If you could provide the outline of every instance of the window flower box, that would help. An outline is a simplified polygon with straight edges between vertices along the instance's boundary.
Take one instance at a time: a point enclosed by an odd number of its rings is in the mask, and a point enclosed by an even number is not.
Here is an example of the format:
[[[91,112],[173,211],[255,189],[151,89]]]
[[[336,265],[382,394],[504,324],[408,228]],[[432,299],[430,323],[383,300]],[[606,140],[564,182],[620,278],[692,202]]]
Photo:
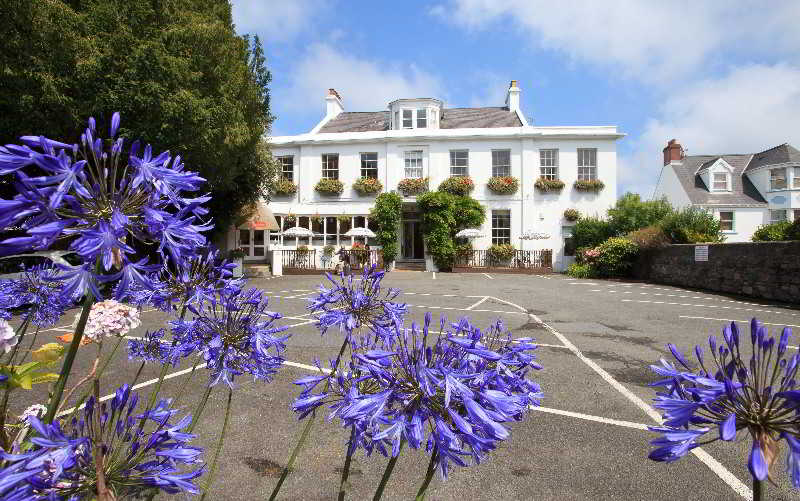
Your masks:
[[[496,176],[490,178],[487,184],[488,187],[493,193],[505,195],[511,195],[517,192],[519,187],[519,182],[517,178],[510,176]]]
[[[466,176],[451,176],[440,184],[438,188],[439,191],[461,196],[466,195],[472,192],[474,188],[474,183],[470,177]]]
[[[581,191],[585,191],[598,192],[602,190],[605,186],[603,182],[599,180],[595,179],[596,180],[576,180],[573,186],[576,190]]]
[[[297,192],[298,186],[291,181],[281,176],[276,182],[274,186],[274,195],[279,196],[286,196],[293,195]]]
[[[398,189],[402,192],[404,196],[413,196],[427,192],[429,188],[429,179],[427,178],[408,178],[401,180],[398,184]]]
[[[375,178],[367,177],[360,177],[353,185],[354,190],[363,196],[370,195],[374,195],[381,192],[383,188],[383,186],[379,180]]]
[[[566,209],[563,214],[565,220],[566,220],[570,222],[574,222],[578,220],[581,216],[580,212],[576,209],[572,208],[568,209]]]
[[[323,178],[316,184],[314,190],[323,195],[336,196],[341,195],[344,189],[343,183],[337,179]]]
[[[565,184],[563,181],[556,179],[549,179],[541,177],[536,181],[534,186],[538,189],[543,192],[560,192],[564,188]]]

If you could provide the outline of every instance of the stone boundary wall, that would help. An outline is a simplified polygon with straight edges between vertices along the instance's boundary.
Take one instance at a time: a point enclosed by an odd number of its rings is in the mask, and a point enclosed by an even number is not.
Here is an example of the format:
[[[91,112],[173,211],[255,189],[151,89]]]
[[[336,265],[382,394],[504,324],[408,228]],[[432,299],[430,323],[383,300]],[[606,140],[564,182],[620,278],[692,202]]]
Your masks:
[[[658,283],[694,288],[800,304],[800,241],[783,242],[760,242],[708,244],[708,261],[695,261],[695,244],[671,245],[665,248],[644,253],[634,267],[634,277]]]

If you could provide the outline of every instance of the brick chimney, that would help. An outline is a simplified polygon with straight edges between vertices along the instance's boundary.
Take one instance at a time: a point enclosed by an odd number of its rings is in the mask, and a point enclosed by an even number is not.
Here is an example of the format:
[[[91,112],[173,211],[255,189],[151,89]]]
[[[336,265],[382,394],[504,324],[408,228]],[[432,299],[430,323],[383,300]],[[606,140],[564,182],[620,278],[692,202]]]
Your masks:
[[[678,143],[676,139],[672,139],[668,141],[667,146],[663,150],[664,165],[668,165],[672,162],[681,162],[684,156],[684,151],[682,146]]]
[[[334,88],[330,88],[327,95],[325,99],[326,103],[326,117],[330,117],[332,118],[344,111],[341,97],[338,92]]]

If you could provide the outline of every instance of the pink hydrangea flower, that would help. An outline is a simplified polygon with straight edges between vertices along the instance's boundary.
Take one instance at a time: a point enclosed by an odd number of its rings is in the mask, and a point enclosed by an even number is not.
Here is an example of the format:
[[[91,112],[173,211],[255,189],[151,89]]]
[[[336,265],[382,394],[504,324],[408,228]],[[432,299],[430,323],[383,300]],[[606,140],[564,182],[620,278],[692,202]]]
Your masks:
[[[14,331],[14,330],[6,320],[0,319],[0,349],[3,353],[7,353],[17,344],[18,340]]]
[[[88,338],[94,341],[97,341],[104,337],[124,336],[133,329],[138,328],[141,324],[138,310],[114,300],[106,300],[93,305],[90,311],[84,334]],[[75,318],[74,326],[77,326],[79,318],[79,313]]]

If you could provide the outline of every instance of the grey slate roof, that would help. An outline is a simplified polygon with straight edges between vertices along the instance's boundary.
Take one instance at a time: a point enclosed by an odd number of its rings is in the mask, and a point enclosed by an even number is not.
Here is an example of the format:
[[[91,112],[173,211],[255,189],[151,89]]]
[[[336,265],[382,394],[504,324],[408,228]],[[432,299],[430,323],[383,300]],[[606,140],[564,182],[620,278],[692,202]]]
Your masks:
[[[752,160],[745,170],[746,172],[761,166],[788,163],[800,163],[800,151],[787,143],[783,144],[755,154]]]
[[[669,167],[673,169],[685,191],[694,205],[723,205],[761,207],[768,205],[766,201],[747,177],[743,175],[753,155],[749,154],[735,154],[733,155],[709,156],[708,155],[684,157],[681,163],[673,163]],[[731,192],[711,192],[700,177],[701,171],[713,164],[720,157],[734,169],[731,176],[732,186]]]
[[[471,128],[519,127],[523,125],[517,115],[504,107],[486,107],[482,108],[443,108],[440,119],[440,129]],[[378,131],[389,130],[391,122],[389,111],[380,111],[376,112],[343,112],[327,123],[318,131],[321,133],[332,133]]]

